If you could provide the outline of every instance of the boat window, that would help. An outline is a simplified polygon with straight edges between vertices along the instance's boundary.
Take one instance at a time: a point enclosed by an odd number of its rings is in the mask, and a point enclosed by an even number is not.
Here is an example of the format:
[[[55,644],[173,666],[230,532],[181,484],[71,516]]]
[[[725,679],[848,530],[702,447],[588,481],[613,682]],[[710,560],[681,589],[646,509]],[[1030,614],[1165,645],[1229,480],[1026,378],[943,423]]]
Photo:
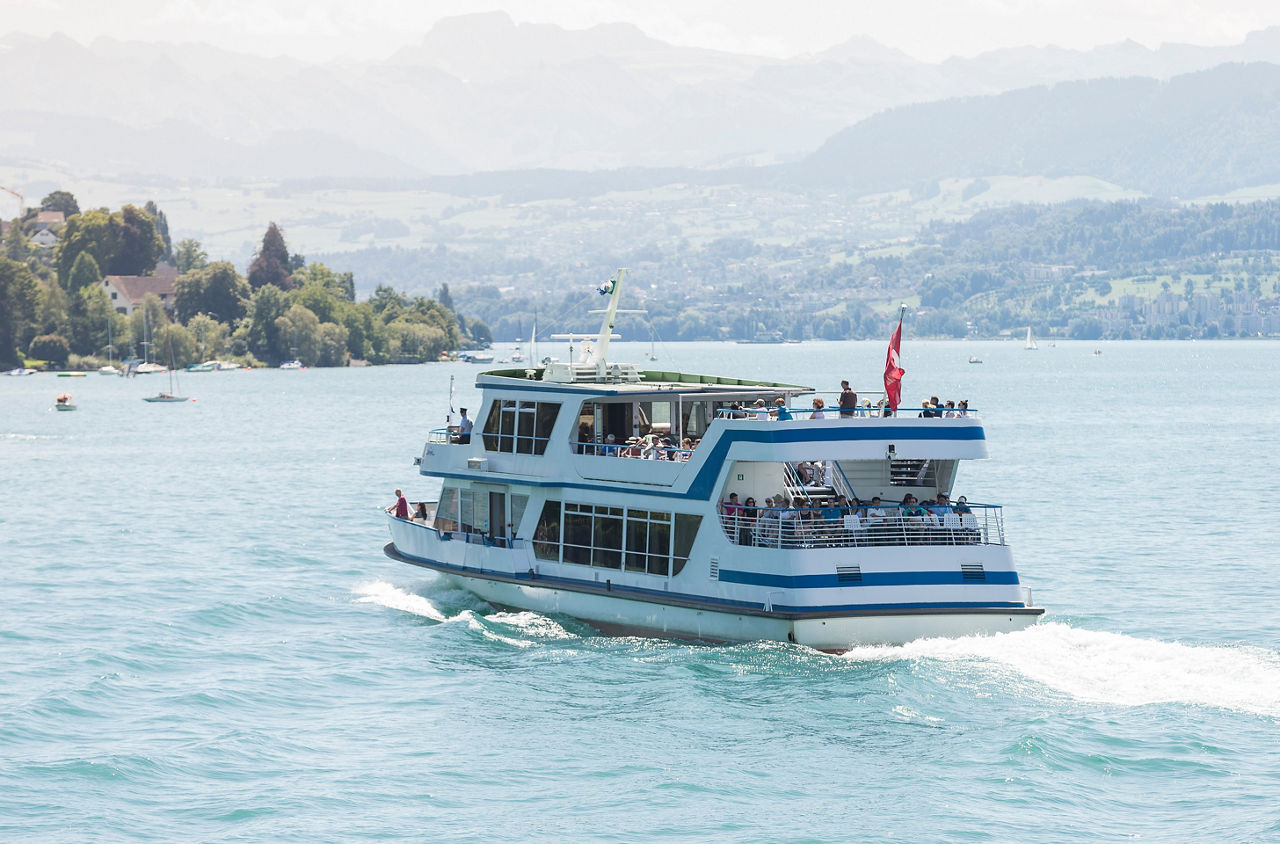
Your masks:
[[[512,494],[509,499],[510,515],[510,521],[513,533],[518,533],[528,501],[528,495],[520,494]]]
[[[679,573],[686,563],[701,520],[700,516],[582,504],[548,501],[544,505],[534,537],[534,550],[539,559],[552,560],[666,576]]]
[[[446,531],[456,531],[458,527],[458,488],[449,486],[445,486],[442,490],[440,500],[436,510],[436,517],[433,525],[437,530]]]
[[[538,559],[558,561],[560,556],[561,516],[561,502],[548,500],[544,504],[534,535],[533,546]]]
[[[446,486],[442,490],[433,525],[437,530],[453,532],[458,531],[469,533],[486,533],[489,528],[489,491],[481,489],[476,490]]]
[[[482,431],[485,450],[498,452],[543,455],[560,408],[559,403],[531,402],[502,399],[492,403]]]
[[[682,514],[676,514],[673,553],[673,575],[680,572],[689,558],[690,552],[700,526],[701,516]]]

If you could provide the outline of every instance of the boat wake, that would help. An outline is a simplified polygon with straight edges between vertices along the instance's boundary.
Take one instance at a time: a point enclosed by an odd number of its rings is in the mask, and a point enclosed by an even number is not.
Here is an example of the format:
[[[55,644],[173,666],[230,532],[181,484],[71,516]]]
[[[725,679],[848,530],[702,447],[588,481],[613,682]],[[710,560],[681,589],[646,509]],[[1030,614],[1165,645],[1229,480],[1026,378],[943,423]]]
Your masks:
[[[1045,623],[1017,632],[985,637],[922,640],[895,647],[862,647],[842,655],[852,661],[931,660],[968,668],[978,664],[1016,672],[1023,677],[1083,701],[1131,706],[1166,703],[1206,706],[1280,718],[1280,652],[1248,646],[1193,646],[1119,634],[1078,629],[1062,623]]]
[[[374,581],[356,587],[357,603],[369,603],[412,614],[437,622],[464,622],[484,636],[516,647],[527,648],[548,640],[580,639],[590,629],[583,625],[583,631],[569,629],[552,617],[533,612],[511,612],[497,611],[471,593],[461,589],[443,590],[449,594],[436,597],[457,599],[443,603],[457,603],[453,611],[441,608],[440,604],[422,595],[402,589],[384,581]]]
[[[420,595],[403,590],[383,581],[377,581],[360,585],[355,591],[360,597],[356,600],[360,603],[372,603],[388,608],[417,615],[438,622],[445,622],[451,620],[432,601]]]

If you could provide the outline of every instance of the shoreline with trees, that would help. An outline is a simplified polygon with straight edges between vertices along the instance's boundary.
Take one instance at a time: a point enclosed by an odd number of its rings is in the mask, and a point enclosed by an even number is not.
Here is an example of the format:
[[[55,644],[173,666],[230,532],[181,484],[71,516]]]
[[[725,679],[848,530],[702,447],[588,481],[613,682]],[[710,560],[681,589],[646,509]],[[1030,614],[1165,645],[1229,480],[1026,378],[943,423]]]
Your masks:
[[[372,364],[429,362],[453,350],[486,346],[492,339],[486,326],[455,313],[445,284],[438,298],[405,295],[383,284],[366,300],[357,302],[355,277],[289,252],[281,229],[272,221],[245,276],[229,261],[210,261],[198,240],[171,242],[167,218],[154,204],[82,211],[72,194],[55,190],[33,209],[7,226],[0,252],[0,370],[39,363],[47,369],[95,369],[111,360],[152,358],[147,349],[163,349],[162,362],[181,367],[211,359],[232,360],[244,366],[271,366],[295,358],[307,366],[344,366],[355,360]],[[175,274],[170,302],[150,291],[127,308],[111,301],[105,288],[109,277],[152,277],[161,266]],[[60,212],[56,245],[42,249],[32,243],[42,212]]]

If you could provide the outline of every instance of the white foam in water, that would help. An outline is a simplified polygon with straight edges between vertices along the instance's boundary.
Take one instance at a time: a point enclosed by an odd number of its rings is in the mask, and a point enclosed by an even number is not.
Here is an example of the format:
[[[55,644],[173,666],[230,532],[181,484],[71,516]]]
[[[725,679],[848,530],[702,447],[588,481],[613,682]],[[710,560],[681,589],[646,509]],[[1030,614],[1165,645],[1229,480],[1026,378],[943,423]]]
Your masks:
[[[1081,700],[1133,706],[1158,703],[1177,703],[1217,707],[1269,716],[1280,716],[1280,654],[1255,647],[1191,646],[1118,634],[1077,629],[1061,623],[1043,623],[1019,632],[985,637],[919,640],[900,647],[868,647],[853,649],[844,656],[853,660],[932,659],[947,661],[980,661],[1006,666],[1028,678]]]
[[[422,596],[405,591],[383,581],[377,581],[360,585],[355,591],[362,596],[357,601],[363,603],[372,603],[392,609],[407,612],[437,621],[443,622],[449,619],[430,601]]]

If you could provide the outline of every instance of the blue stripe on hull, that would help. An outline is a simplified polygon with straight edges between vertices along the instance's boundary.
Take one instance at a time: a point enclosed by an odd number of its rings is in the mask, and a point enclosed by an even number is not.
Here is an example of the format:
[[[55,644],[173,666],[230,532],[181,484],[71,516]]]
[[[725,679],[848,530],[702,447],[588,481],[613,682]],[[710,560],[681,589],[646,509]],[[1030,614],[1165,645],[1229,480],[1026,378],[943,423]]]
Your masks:
[[[734,570],[728,570],[722,568],[719,572],[719,581],[742,584],[783,588],[851,588],[873,586],[901,586],[985,584],[1016,585],[1020,581],[1015,571],[986,571],[984,580],[967,580],[960,571],[868,572],[862,573],[860,581],[851,582],[839,579],[837,574],[786,575]]]

